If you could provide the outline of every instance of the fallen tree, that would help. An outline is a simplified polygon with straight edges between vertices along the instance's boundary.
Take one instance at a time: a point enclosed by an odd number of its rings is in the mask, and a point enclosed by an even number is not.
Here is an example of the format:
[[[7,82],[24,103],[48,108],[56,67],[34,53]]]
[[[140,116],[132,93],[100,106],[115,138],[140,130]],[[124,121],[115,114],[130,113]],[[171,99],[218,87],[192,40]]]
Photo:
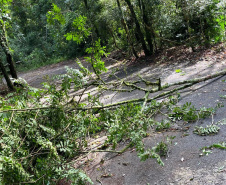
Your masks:
[[[110,91],[127,92],[131,92],[135,90],[139,90],[145,92],[145,97],[137,99],[133,99],[120,102],[106,105],[93,106],[87,107],[79,107],[81,106],[74,107],[75,104],[79,105],[81,98],[76,103],[73,97],[69,103],[65,104],[67,108],[69,104],[70,109],[66,109],[64,110],[68,112],[76,110],[83,110],[98,109],[102,109],[109,108],[122,105],[125,104],[132,103],[147,102],[147,103],[162,97],[173,94],[174,93],[192,86],[198,83],[226,75],[226,70],[224,70],[213,74],[202,77],[183,81],[170,84],[166,84],[162,85],[160,79],[156,82],[154,83],[146,80],[141,77],[141,81],[136,81],[128,82],[123,80],[120,82],[114,83],[114,86],[109,88],[108,86],[112,86],[112,83],[104,83],[104,85],[102,81],[99,82],[95,80],[95,81],[90,83],[84,84],[84,88],[78,89],[83,91],[83,93],[79,96],[81,97],[83,96],[85,92],[88,88],[89,87],[95,86],[99,88],[99,91],[105,90]],[[23,109],[18,109],[0,110],[0,112],[6,112],[11,111],[22,112],[32,110],[37,110],[46,109],[57,108],[55,107],[47,107],[43,106],[45,107],[34,107]],[[176,86],[176,87],[163,93],[159,93],[156,97],[148,98],[149,94],[151,93],[160,92],[165,89],[167,89]],[[157,88],[151,89],[146,88],[142,88],[136,85],[136,84],[142,82],[143,82],[148,86],[152,85],[153,86],[157,86]],[[130,87],[130,89],[122,89],[122,84],[123,84],[128,87]],[[115,89],[116,86],[121,88]],[[61,91],[64,91],[64,88],[62,88]],[[77,87],[75,90],[78,91]],[[60,92],[63,94],[65,93]],[[178,86],[181,85],[183,86]],[[148,92],[148,96],[147,95]]]
[[[101,46],[100,39],[91,43],[91,48],[87,48],[88,57],[84,58],[92,65],[93,74],[78,61],[81,70],[67,68],[67,74],[61,75],[44,83],[44,89],[36,89],[29,86],[20,79],[16,80],[16,83],[23,83],[22,88],[18,88],[16,92],[7,95],[7,98],[0,98],[0,184],[57,184],[61,179],[65,179],[69,181],[73,184],[84,184],[88,182],[92,183],[89,177],[79,169],[74,168],[74,162],[84,154],[92,152],[110,152],[121,153],[126,151],[130,147],[135,147],[138,156],[142,161],[151,158],[156,159],[159,164],[164,165],[160,157],[167,156],[169,146],[173,138],[168,138],[166,142],[162,141],[146,149],[142,139],[147,136],[151,137],[153,133],[169,129],[172,123],[182,120],[186,122],[193,122],[209,116],[213,116],[220,104],[212,108],[207,108],[203,107],[198,110],[189,103],[179,106],[177,104],[178,100],[178,96],[177,92],[200,82],[221,76],[226,74],[225,70],[221,72],[201,78],[170,84],[161,85],[161,78],[154,83],[140,77],[139,81],[126,81],[117,78],[117,81],[108,83],[101,78],[101,73],[108,71],[101,59],[105,53],[106,48]],[[139,90],[145,92],[145,97],[138,99],[133,99],[113,104],[105,105],[99,100],[100,96],[104,91],[125,92],[131,92],[135,90]],[[85,25],[86,17],[80,16],[73,21],[73,31],[65,34],[67,40],[73,40],[80,44],[86,38],[90,36],[90,31]],[[53,4],[53,8],[47,15],[48,23],[53,24],[56,20],[61,24],[65,24],[65,19],[57,5]],[[105,134],[107,138],[102,145],[95,148],[89,147],[89,141],[100,133]],[[129,141],[128,145],[120,151],[116,150],[117,144],[122,141]],[[163,116],[162,122],[155,120],[155,116],[159,114]],[[159,92],[157,96],[149,98],[149,95],[155,92]],[[69,96],[72,89],[75,93],[74,97]],[[139,86],[139,83],[147,84],[145,88]],[[89,93],[92,88],[96,94],[92,95]],[[156,101],[157,98],[163,98],[163,101]],[[165,92],[160,91],[173,88]],[[60,83],[54,83],[56,79]],[[86,94],[87,98],[83,99]]]
[[[0,160],[2,165],[0,171],[0,181],[7,184],[18,183],[43,184],[54,184],[61,179],[65,178],[77,184],[91,181],[82,171],[73,167],[74,160],[82,155],[94,152],[108,152],[121,153],[132,147],[136,148],[137,153],[141,160],[145,160],[149,158],[155,158],[159,164],[164,165],[160,157],[167,155],[168,148],[170,143],[166,142],[156,143],[156,145],[148,149],[143,145],[143,138],[149,136],[151,137],[150,133],[168,129],[170,128],[172,123],[177,122],[180,118],[187,122],[193,122],[214,114],[219,105],[213,108],[202,108],[198,110],[193,107],[190,103],[180,106],[177,105],[178,100],[177,93],[181,90],[201,82],[225,75],[225,70],[208,76],[175,83],[162,85],[160,78],[155,82],[151,82],[141,77],[139,81],[131,81],[119,80],[116,82],[105,83],[98,74],[97,78],[81,65],[81,71],[74,69],[67,69],[67,74],[55,78],[60,81],[60,86],[53,83],[44,83],[45,90],[32,88],[24,83],[22,88],[18,88],[16,93],[9,94],[5,99],[1,97],[0,120]],[[90,90],[95,87],[100,94],[104,91],[130,92],[134,90],[139,90],[145,92],[145,97],[138,99],[132,99],[121,102],[105,105],[101,103],[99,94],[93,95],[88,94],[88,98],[84,99],[82,97]],[[88,144],[89,140],[97,134],[105,132],[106,136],[105,143],[95,148],[90,148]],[[115,150],[119,142],[125,140],[130,142],[123,150]],[[164,118],[162,122],[158,122],[154,118],[157,114],[161,114]],[[72,87],[78,97],[76,102],[75,98],[69,95]],[[145,89],[139,86],[140,82],[146,84]],[[155,92],[159,92],[159,94],[150,98],[148,97]],[[162,98],[162,101],[156,101],[157,98]],[[12,179],[11,173],[15,174]],[[163,112],[166,108],[168,112]]]

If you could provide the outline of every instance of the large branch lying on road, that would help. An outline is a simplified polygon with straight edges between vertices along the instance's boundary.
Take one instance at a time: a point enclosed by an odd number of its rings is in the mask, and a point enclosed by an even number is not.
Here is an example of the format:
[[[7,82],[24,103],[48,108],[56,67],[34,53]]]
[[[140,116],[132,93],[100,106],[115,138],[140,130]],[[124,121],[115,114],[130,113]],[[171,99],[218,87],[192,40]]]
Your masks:
[[[138,102],[147,101],[145,102],[150,102],[155,99],[171,94],[175,92],[192,86],[198,83],[212,79],[217,77],[226,75],[226,70],[224,70],[211,75],[209,75],[204,77],[187,80],[170,84],[166,84],[162,86],[161,85],[161,90],[166,89],[173,86],[184,85],[162,93],[152,98],[148,99],[144,98],[136,99],[129,100],[116,103],[103,106],[97,106],[81,108],[75,108],[78,110],[84,110],[97,109],[101,109],[108,108],[125,104]],[[152,90],[144,89],[145,92],[153,93],[159,91],[158,87],[157,89]],[[70,111],[73,110],[72,108]],[[138,90],[140,90],[139,88]]]
[[[123,92],[131,92],[135,90],[140,90],[146,92],[154,93],[164,89],[166,89],[170,87],[185,84],[189,84],[189,83],[193,85],[197,83],[211,79],[216,77],[225,75],[226,74],[226,70],[222,70],[224,71],[218,72],[214,74],[199,78],[191,79],[192,80],[187,80],[179,82],[168,84],[168,83],[162,86],[161,84],[161,80],[159,78],[158,82],[154,82],[154,83],[147,81],[143,79],[142,81],[146,81],[145,82],[145,83],[148,87],[148,85],[153,85],[158,86],[158,88],[152,89],[148,89],[142,88],[134,84],[141,82],[141,81],[129,82],[127,82],[123,81],[123,85],[124,83],[127,87],[131,87],[131,89],[114,89],[103,87],[104,90],[114,91]]]
[[[168,84],[166,84],[162,86],[159,84],[161,87],[161,90],[159,90],[159,87],[155,89],[150,89],[152,90],[141,88],[137,88],[138,90],[142,90],[143,91],[147,94],[157,92],[167,88],[175,86],[180,86],[171,90],[161,93],[158,95],[152,98],[148,98],[146,95],[144,98],[134,99],[129,100],[111,104],[106,105],[102,106],[95,106],[80,108],[82,107],[75,107],[64,110],[68,112],[76,110],[84,110],[82,111],[93,109],[102,109],[114,107],[119,106],[124,104],[133,103],[145,102],[145,104],[154,100],[158,98],[160,98],[173,93],[180,90],[190,87],[198,83],[212,79],[217,77],[226,75],[226,70],[224,70],[211,75],[209,75],[204,77],[192,79],[174,83]],[[13,111],[18,112],[33,111],[43,109],[50,109],[54,108],[55,109],[57,107],[33,107],[35,108],[19,109],[14,109],[4,110],[0,110],[0,113],[5,112],[11,112]],[[136,89],[136,85],[132,85],[133,89]],[[126,81],[127,85],[129,84]],[[104,87],[103,90],[106,90]],[[160,79],[159,82],[161,82]]]

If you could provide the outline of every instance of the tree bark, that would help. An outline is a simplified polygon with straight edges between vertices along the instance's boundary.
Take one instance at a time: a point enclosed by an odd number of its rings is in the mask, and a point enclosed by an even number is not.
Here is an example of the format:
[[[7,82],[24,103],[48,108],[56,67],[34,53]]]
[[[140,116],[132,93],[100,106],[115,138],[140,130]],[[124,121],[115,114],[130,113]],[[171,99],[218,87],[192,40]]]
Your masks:
[[[5,79],[7,83],[7,85],[10,90],[14,90],[14,87],[11,81],[5,68],[1,60],[0,61],[0,68]]]
[[[143,33],[142,33],[140,25],[135,13],[135,12],[130,0],[125,0],[125,1],[127,4],[130,10],[132,18],[134,21],[136,26],[136,30],[138,34],[141,41],[142,47],[146,56],[150,56],[151,54],[151,53],[148,49],[146,45]]]

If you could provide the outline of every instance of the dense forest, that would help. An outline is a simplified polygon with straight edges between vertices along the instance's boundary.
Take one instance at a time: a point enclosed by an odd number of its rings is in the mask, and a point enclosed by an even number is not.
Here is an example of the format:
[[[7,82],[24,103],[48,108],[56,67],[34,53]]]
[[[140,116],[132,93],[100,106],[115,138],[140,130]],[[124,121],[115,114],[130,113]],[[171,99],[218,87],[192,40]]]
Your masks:
[[[0,62],[1,76],[5,78],[10,93],[0,98],[0,184],[55,184],[62,179],[66,179],[73,184],[82,184],[91,181],[85,173],[78,169],[73,168],[73,159],[87,152],[87,138],[104,130],[108,130],[108,139],[100,150],[110,146],[114,152],[121,153],[130,147],[134,145],[142,161],[153,157],[159,164],[163,165],[161,158],[167,147],[167,143],[162,143],[146,151],[141,139],[147,136],[147,130],[157,124],[157,130],[166,127],[169,123],[165,121],[161,123],[155,121],[148,115],[155,115],[159,111],[166,108],[171,112],[169,120],[183,119],[187,121],[192,121],[210,116],[220,105],[211,109],[204,108],[198,111],[189,103],[181,107],[176,105],[179,96],[171,96],[167,101],[157,102],[154,98],[148,99],[149,94],[176,85],[185,85],[159,95],[156,97],[163,97],[184,88],[216,76],[225,75],[225,71],[210,77],[188,81],[182,83],[161,85],[160,78],[155,82],[150,82],[140,77],[140,81],[144,82],[147,86],[154,85],[156,89],[148,90],[137,86],[137,82],[105,83],[100,74],[108,72],[102,59],[111,52],[116,50],[122,53],[127,57],[138,59],[142,56],[149,57],[167,48],[183,45],[190,48],[194,53],[199,46],[206,47],[226,40],[226,0],[220,0],[69,0],[0,0]],[[18,72],[37,69],[36,68],[68,59],[74,59],[85,55],[86,60],[92,67],[91,72],[78,60],[79,70],[67,68],[67,74],[56,76],[53,81],[61,82],[56,84],[50,80],[43,84],[44,89],[38,89],[31,87],[24,81],[18,78]],[[144,98],[108,105],[104,105],[98,100],[98,96],[93,96],[88,93],[87,104],[80,100],[89,86],[95,86],[102,90],[125,91],[141,90],[145,92]],[[130,141],[127,147],[120,151],[114,151],[118,143],[125,139]],[[69,94],[71,88],[78,93],[79,98],[75,101]],[[123,84],[127,89],[116,88]]]
[[[118,49],[127,53],[127,55],[132,55],[137,58],[141,55],[143,51],[146,56],[149,56],[164,48],[177,45],[185,44],[189,46],[194,50],[197,45],[203,45],[216,43],[225,39],[225,1],[209,0],[198,1],[192,0],[187,1],[181,0],[169,0],[165,1],[159,0],[150,1],[146,0],[122,0],[94,1],[84,0],[80,1],[72,0],[65,1],[27,0],[10,1],[2,0],[1,5],[1,58],[3,65],[11,63],[10,60],[21,61],[23,70],[37,67],[62,59],[78,57],[87,53],[86,49],[90,47],[94,42],[99,40],[102,47],[106,45],[106,50],[110,51]],[[17,77],[12,67],[9,67],[13,78]],[[80,30],[79,23],[83,24],[85,30]],[[84,39],[77,40],[83,34]]]

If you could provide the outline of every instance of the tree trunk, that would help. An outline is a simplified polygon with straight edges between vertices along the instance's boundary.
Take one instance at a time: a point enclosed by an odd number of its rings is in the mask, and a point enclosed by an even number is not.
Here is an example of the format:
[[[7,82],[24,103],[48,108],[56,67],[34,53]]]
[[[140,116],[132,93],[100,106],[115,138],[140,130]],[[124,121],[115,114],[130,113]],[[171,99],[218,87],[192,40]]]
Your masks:
[[[144,36],[141,30],[139,22],[137,18],[133,7],[130,1],[131,0],[125,0],[125,1],[127,4],[130,10],[132,18],[135,22],[136,26],[136,30],[138,34],[141,41],[142,47],[144,51],[145,55],[149,56],[150,54],[151,56],[151,53],[148,49],[145,42]]]
[[[147,14],[145,5],[144,4],[143,0],[141,0],[141,4],[142,8],[143,12],[142,10],[143,16],[143,20],[145,28],[146,38],[147,41],[149,46],[150,54],[153,54],[153,52],[154,46],[153,48],[152,34],[147,27],[147,26],[151,28],[152,28],[152,26],[149,22]]]
[[[7,85],[10,90],[14,90],[14,87],[11,81],[5,68],[1,60],[0,61],[0,68],[5,79],[7,83]]]
[[[9,65],[10,73],[12,77],[13,78],[17,79],[18,78],[17,73],[15,69],[14,62],[13,63],[13,58],[10,51],[7,40],[6,32],[3,24],[2,26],[2,34],[0,36],[0,44],[6,56],[7,62]]]
[[[138,58],[139,58],[139,57],[136,52],[132,41],[131,38],[128,27],[125,20],[123,16],[123,14],[119,0],[117,0],[117,3],[121,19],[122,26],[123,26],[126,32],[126,34],[127,40],[135,57]]]

